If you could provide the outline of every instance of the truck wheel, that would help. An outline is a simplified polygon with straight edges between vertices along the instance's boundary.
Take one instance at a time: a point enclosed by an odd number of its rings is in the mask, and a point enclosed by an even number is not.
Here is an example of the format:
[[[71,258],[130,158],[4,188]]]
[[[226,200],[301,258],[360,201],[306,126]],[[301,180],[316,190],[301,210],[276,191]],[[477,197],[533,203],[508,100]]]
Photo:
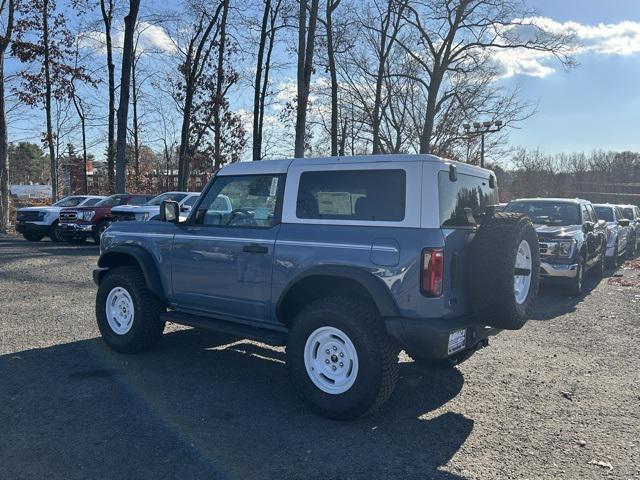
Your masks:
[[[95,234],[94,232],[93,238],[94,242],[98,245],[100,244],[100,240],[102,235],[106,229],[111,225],[108,221],[100,221],[96,227]]]
[[[390,397],[398,378],[398,348],[392,338],[388,336],[384,326],[377,313],[365,301],[355,298],[334,297],[316,300],[301,311],[294,320],[289,331],[286,350],[287,366],[290,378],[297,393],[312,410],[325,417],[340,420],[354,419],[377,409]]]
[[[142,273],[138,267],[125,266],[116,268],[108,271],[100,283],[96,299],[96,315],[98,326],[104,341],[114,350],[125,353],[135,353],[143,351],[155,345],[162,335],[165,323],[160,317],[165,310],[164,304],[157,299],[147,287]]]
[[[592,273],[593,277],[597,278],[601,278],[604,277],[606,265],[605,266],[606,260],[605,255],[606,245],[605,245],[602,252],[599,260],[595,266],[593,268]]]
[[[26,240],[32,242],[36,242],[40,241],[43,237],[42,235],[25,233],[24,232],[23,236]]]
[[[585,260],[582,255],[578,255],[577,262],[578,266],[576,272],[576,276],[570,280],[569,287],[569,295],[576,297],[576,296],[580,296],[583,292],[584,276],[586,267]]]
[[[58,226],[58,221],[55,221],[51,226],[49,236],[52,241],[57,243],[61,242],[65,239],[61,236]]]
[[[538,292],[540,271],[540,260],[537,234],[531,222],[526,216],[501,212],[497,212],[482,223],[471,242],[467,275],[467,284],[469,288],[471,305],[480,323],[497,328],[517,330],[522,327],[529,318]]]

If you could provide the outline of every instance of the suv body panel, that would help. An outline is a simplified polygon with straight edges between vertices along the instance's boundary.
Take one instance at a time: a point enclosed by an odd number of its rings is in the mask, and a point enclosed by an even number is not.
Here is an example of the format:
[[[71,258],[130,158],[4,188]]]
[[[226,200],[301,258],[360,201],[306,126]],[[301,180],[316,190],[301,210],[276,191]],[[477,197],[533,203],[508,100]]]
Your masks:
[[[109,260],[110,251],[124,245],[146,250],[154,261],[169,308],[193,314],[281,329],[287,324],[279,308],[288,291],[302,279],[315,275],[330,275],[355,281],[365,289],[383,317],[388,320],[389,332],[406,345],[416,339],[416,346],[432,349],[433,341],[439,345],[426,355],[447,356],[441,345],[451,329],[464,325],[470,329],[466,348],[470,348],[489,334],[469,316],[470,310],[465,294],[465,258],[476,227],[441,228],[439,186],[439,174],[454,169],[460,175],[468,175],[489,188],[491,172],[477,167],[443,160],[430,155],[384,155],[346,158],[339,157],[238,163],[223,167],[207,185],[186,222],[177,224],[160,222],[116,222],[102,235],[100,267],[117,266]],[[299,178],[306,171],[369,170],[404,170],[406,182],[404,217],[398,221],[299,219],[296,210]],[[262,175],[279,176],[284,182],[284,188],[278,187],[275,225],[268,227],[204,225],[195,221],[200,207],[218,177]],[[420,282],[424,248],[444,248],[443,294],[435,299],[422,295]]]

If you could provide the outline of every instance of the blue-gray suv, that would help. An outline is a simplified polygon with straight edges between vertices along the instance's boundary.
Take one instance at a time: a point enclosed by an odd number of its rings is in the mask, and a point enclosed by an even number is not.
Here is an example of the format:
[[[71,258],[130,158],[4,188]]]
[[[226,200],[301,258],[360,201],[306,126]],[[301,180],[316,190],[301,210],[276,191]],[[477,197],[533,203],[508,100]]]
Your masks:
[[[495,212],[499,194],[492,171],[427,155],[389,155],[239,162],[224,167],[210,180],[186,221],[180,221],[178,204],[170,201],[161,205],[161,222],[117,222],[104,232],[95,280],[98,285],[95,314],[104,342],[119,352],[132,353],[146,350],[160,339],[166,321],[219,331],[286,347],[287,368],[295,390],[314,411],[330,418],[351,419],[375,410],[390,397],[398,376],[398,353],[403,349],[418,362],[452,365],[464,360],[502,329],[520,329],[527,320],[537,295],[540,270],[539,244],[531,221],[524,215]],[[231,210],[219,209],[220,197],[230,200]]]

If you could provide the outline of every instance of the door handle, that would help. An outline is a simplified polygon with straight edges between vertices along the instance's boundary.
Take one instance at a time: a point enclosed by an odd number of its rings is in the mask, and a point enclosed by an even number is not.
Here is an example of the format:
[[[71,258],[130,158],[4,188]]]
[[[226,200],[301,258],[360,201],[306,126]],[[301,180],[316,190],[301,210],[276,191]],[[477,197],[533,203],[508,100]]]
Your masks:
[[[243,246],[242,251],[247,253],[258,254],[264,254],[268,253],[268,247],[256,244],[251,244]]]

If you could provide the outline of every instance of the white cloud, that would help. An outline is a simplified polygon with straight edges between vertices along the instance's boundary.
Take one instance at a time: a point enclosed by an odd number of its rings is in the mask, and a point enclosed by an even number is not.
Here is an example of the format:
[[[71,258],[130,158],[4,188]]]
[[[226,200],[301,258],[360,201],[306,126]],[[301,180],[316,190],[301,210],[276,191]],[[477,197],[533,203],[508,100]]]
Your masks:
[[[572,35],[575,40],[570,52],[577,56],[585,54],[606,55],[620,55],[627,56],[640,53],[640,22],[626,21],[614,24],[608,24],[586,25],[571,21],[565,22],[558,22],[545,16],[525,19],[536,25],[544,32],[561,35]],[[501,76],[508,77],[519,74],[540,77],[544,77],[554,72],[553,55],[546,53],[523,49],[498,49],[491,55],[501,68]],[[536,33],[536,27],[524,25],[511,32],[523,40],[531,39]]]
[[[171,38],[164,29],[156,25],[145,22],[140,22],[137,27],[137,31],[139,35],[138,44],[138,51],[146,51],[150,50],[162,53],[170,53],[174,52],[176,48],[174,43]],[[81,46],[88,49],[102,52],[106,51],[106,35],[100,31],[90,31],[82,34]],[[120,50],[123,48],[124,36],[124,31],[119,28],[112,38],[113,46],[114,50]]]

